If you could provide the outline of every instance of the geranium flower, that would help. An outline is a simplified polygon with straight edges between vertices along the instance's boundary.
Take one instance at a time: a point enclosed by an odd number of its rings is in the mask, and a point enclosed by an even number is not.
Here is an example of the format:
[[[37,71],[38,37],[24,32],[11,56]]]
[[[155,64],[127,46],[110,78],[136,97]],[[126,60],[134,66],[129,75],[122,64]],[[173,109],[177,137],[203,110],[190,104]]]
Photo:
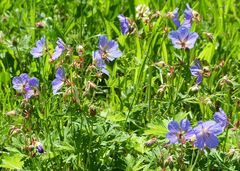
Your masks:
[[[228,125],[228,119],[226,113],[221,109],[223,108],[219,108],[219,112],[215,112],[214,116],[214,120],[221,125],[224,130]]]
[[[167,16],[170,17],[178,29],[179,26],[180,28],[180,21],[178,17],[178,14],[179,8],[175,8],[173,12],[169,12],[168,11]]]
[[[102,73],[106,73],[104,74],[109,75],[109,73],[106,67],[105,61],[103,60],[99,51],[98,49],[97,51],[93,52],[93,56],[92,54],[93,59],[93,63],[96,67],[102,71]]]
[[[37,40],[36,47],[32,48],[30,52],[33,56],[34,58],[38,58],[42,56],[43,55],[43,51],[45,43],[45,36],[43,37],[38,41]]]
[[[199,60],[195,60],[196,65],[192,65],[190,68],[191,74],[196,77],[197,77],[196,84],[198,85],[202,82],[203,78],[202,74],[203,74],[202,68],[200,64],[200,61]]]
[[[31,96],[39,94],[37,93],[38,91],[39,83],[38,79],[34,77],[30,78],[29,78],[28,74],[24,73],[22,74],[18,77],[14,77],[12,81],[13,87],[16,91],[17,90],[24,95],[24,98],[29,99]]]
[[[39,154],[40,153],[44,153],[44,149],[42,144],[40,142],[36,142],[36,148]]]
[[[122,54],[123,53],[119,50],[118,49],[118,43],[116,41],[112,40],[108,40],[106,36],[99,36],[99,50],[95,51],[93,54],[93,62],[97,67],[98,68],[104,73],[108,75],[108,72],[106,68],[106,64],[105,61],[112,61],[117,58],[121,56]]]
[[[55,60],[60,57],[60,55],[64,52],[65,48],[65,44],[61,38],[58,38],[57,43],[57,45],[54,52],[51,57],[51,60]]]
[[[203,149],[205,145],[210,148],[214,148],[218,145],[219,141],[217,137],[217,135],[221,134],[222,133],[222,129],[221,125],[217,123],[214,121],[205,121],[207,122],[202,122],[198,123],[198,125],[194,128],[194,132],[196,136],[196,139],[195,146],[200,149]]]
[[[52,86],[53,94],[57,94],[57,92],[61,89],[64,84],[65,80],[65,74],[64,69],[60,67],[60,68],[57,69],[56,73],[56,77],[52,82]]]
[[[184,49],[189,49],[193,48],[196,41],[198,37],[198,34],[195,32],[190,32],[188,28],[184,27],[179,27],[178,30],[174,31],[171,31],[168,36],[171,40],[175,48],[179,49],[183,48]]]
[[[200,19],[200,16],[198,12],[193,10],[192,9],[189,5],[188,2],[186,5],[187,7],[184,12],[184,21],[182,25],[182,26],[186,27],[190,29],[192,25],[193,20],[194,21],[198,21],[199,23]]]
[[[121,25],[121,31],[123,35],[127,33],[129,30],[129,23],[127,19],[123,14],[119,14],[118,17],[119,20]]]
[[[14,77],[12,81],[13,87],[15,90],[25,91],[24,90],[27,85],[28,85],[29,77],[27,73],[24,73],[22,74],[18,77]]]
[[[180,125],[179,124],[179,123],[175,121],[171,121],[168,125],[169,132],[167,134],[167,138],[169,139],[170,143],[171,144],[184,143],[186,139],[185,136],[189,132],[191,131],[190,121],[186,119],[185,119],[181,120]]]

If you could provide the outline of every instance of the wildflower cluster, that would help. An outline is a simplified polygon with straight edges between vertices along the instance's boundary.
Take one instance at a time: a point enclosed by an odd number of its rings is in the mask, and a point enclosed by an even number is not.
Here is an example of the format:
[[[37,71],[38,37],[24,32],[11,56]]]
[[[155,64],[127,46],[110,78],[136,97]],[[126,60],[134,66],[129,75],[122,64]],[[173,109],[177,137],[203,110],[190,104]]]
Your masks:
[[[189,6],[187,3],[187,8],[184,12],[184,20],[181,26],[180,23],[178,16],[178,8],[175,9],[172,13],[168,14],[172,19],[175,25],[177,26],[178,30],[174,31],[171,31],[168,36],[171,40],[175,48],[179,49],[183,48],[184,49],[189,49],[193,48],[196,41],[199,36],[196,32],[190,32],[194,15],[193,16],[193,11]]]
[[[189,141],[194,142],[194,144],[197,148],[202,149],[206,146],[210,148],[216,148],[219,143],[217,136],[222,133],[227,126],[228,125],[228,121],[226,113],[220,108],[219,111],[214,114],[214,120],[204,121],[206,122],[200,121],[199,121],[196,127],[192,128],[191,128],[190,124],[190,120],[184,119],[180,122],[180,126],[177,121],[171,121],[168,125],[169,132],[167,134],[167,138],[169,139],[169,143],[172,144],[176,144],[181,143],[183,144],[187,142],[185,141]]]

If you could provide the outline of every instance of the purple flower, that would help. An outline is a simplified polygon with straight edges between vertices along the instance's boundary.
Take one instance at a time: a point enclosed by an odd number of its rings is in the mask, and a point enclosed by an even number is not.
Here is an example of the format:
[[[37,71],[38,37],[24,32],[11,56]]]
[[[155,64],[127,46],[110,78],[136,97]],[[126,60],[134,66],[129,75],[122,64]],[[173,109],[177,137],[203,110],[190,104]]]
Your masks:
[[[63,68],[58,68],[56,72],[56,77],[52,82],[52,88],[54,96],[56,93],[57,95],[57,92],[61,89],[64,84],[65,80],[65,73]]]
[[[123,53],[119,50],[118,49],[118,43],[116,41],[112,40],[110,40],[108,41],[107,37],[103,36],[99,36],[99,50],[95,51],[93,54],[93,62],[97,67],[98,68],[104,73],[108,75],[109,74],[106,68],[106,64],[105,61],[112,61],[117,58],[121,56],[122,54]]]
[[[228,119],[226,113],[220,108],[219,107],[219,112],[215,112],[214,116],[214,120],[221,125],[221,126],[223,130],[227,127],[228,123]]]
[[[104,74],[109,75],[109,73],[106,67],[105,61],[103,60],[99,51],[98,49],[97,51],[93,52],[92,58],[93,56],[93,62],[96,66],[98,68],[103,72],[101,73],[106,73]]]
[[[39,154],[40,153],[44,153],[44,149],[42,144],[39,142],[36,143],[36,148]]]
[[[214,148],[218,145],[219,141],[217,137],[217,135],[218,135],[222,133],[222,129],[221,125],[217,123],[214,121],[205,121],[207,122],[202,122],[198,123],[198,125],[194,128],[195,136],[196,134],[196,139],[195,146],[200,149],[203,149],[205,145],[210,148]]]
[[[13,87],[15,90],[25,91],[24,90],[25,88],[28,84],[29,78],[28,74],[24,73],[22,74],[18,77],[14,77],[12,81]]]
[[[192,65],[190,68],[191,74],[196,77],[197,77],[196,84],[199,85],[201,83],[203,78],[202,73],[203,73],[202,68],[200,64],[200,61],[199,60],[195,60],[196,65]]]
[[[119,20],[121,25],[121,31],[123,35],[127,33],[129,30],[129,23],[127,19],[123,14],[119,14],[118,17]]]
[[[171,121],[168,125],[169,132],[167,134],[167,138],[169,139],[170,143],[171,144],[184,143],[186,139],[185,140],[185,135],[191,130],[190,123],[190,121],[186,119],[185,119],[181,120],[180,125],[179,124],[179,123],[175,121]]]
[[[188,7],[184,10],[184,20],[182,24],[182,26],[187,28],[190,29],[192,25],[192,21],[193,15],[192,11],[193,11],[187,2],[186,6]]]
[[[179,8],[176,8],[172,13],[172,20],[176,26],[176,27],[180,27],[180,22],[178,16],[178,14]]]
[[[189,49],[193,48],[196,41],[198,37],[198,34],[195,32],[190,32],[188,28],[184,27],[179,27],[178,30],[174,31],[171,31],[168,36],[172,41],[173,44],[175,48],[179,49],[183,48],[184,49]]]
[[[65,48],[65,44],[60,37],[59,39],[58,37],[57,44],[57,45],[54,52],[51,57],[51,60],[55,60],[60,57],[60,55],[64,52]]]
[[[19,91],[19,92],[23,94],[25,99],[28,99],[33,96],[38,94],[38,91],[39,83],[38,79],[34,77],[30,78],[29,78],[28,74],[24,73],[22,74],[18,77],[14,77],[12,81],[13,87],[14,89]]]
[[[33,56],[34,58],[38,58],[42,56],[43,55],[43,51],[45,42],[45,36],[43,37],[38,41],[37,40],[36,47],[32,48],[30,52]]]
[[[110,40],[108,41],[106,36],[99,36],[99,47],[100,51],[99,52],[101,55],[102,59],[106,59],[110,61],[112,61],[117,58],[121,56],[122,54],[123,53],[119,50],[118,49],[118,43],[116,41],[112,40]]]

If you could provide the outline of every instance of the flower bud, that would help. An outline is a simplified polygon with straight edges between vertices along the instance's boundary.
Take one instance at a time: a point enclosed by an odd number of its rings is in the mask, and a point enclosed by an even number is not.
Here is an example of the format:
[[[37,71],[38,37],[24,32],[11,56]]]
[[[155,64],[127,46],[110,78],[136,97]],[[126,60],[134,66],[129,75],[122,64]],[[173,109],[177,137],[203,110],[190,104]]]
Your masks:
[[[93,105],[92,104],[89,108],[89,111],[90,115],[94,117],[95,115],[96,117],[96,107]]]
[[[40,28],[44,28],[45,24],[44,26],[44,23],[40,21],[40,22],[35,23],[35,27]]]
[[[190,88],[190,91],[195,92],[197,92],[199,90],[199,86],[197,84],[195,85]]]
[[[79,56],[82,56],[84,52],[85,51],[83,46],[82,45],[78,45],[76,48]]]

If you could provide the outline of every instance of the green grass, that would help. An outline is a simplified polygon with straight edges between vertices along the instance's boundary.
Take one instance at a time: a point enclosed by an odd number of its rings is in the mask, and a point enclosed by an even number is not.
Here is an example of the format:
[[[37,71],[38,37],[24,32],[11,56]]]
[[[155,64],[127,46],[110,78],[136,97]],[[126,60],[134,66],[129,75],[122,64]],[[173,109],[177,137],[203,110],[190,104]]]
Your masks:
[[[236,131],[231,130],[240,119],[240,61],[240,36],[239,32],[240,18],[238,11],[240,4],[237,0],[216,0],[183,1],[171,0],[167,1],[159,0],[73,0],[69,1],[31,0],[27,1],[15,0],[1,0],[0,5],[0,125],[0,169],[5,170],[11,169],[26,170],[153,170],[165,169],[198,170],[238,170],[240,163],[239,126]],[[173,120],[179,121],[185,118],[189,119],[193,127],[201,120],[211,120],[220,106],[227,114],[230,125],[219,137],[220,143],[216,149],[198,150],[189,143],[182,145],[167,145],[168,141],[166,137],[168,123]],[[193,49],[187,51],[175,49],[165,30],[177,30],[171,19],[166,17],[166,13],[179,7],[180,21],[184,19],[183,13],[187,3],[201,15],[201,21],[193,24],[191,30],[198,33],[199,37]],[[98,49],[98,35],[105,35],[110,39],[118,41],[120,50],[124,53],[121,57],[108,64],[109,76],[99,76],[95,69],[91,68],[93,51]],[[27,73],[38,78],[40,83],[39,96],[33,97],[26,103],[22,96],[18,96],[12,85],[12,79],[22,73]],[[191,76],[190,68],[196,58],[201,59],[201,63],[211,71],[211,75],[204,78],[197,92],[192,92],[191,87],[195,85],[196,78]],[[51,83],[59,66],[64,66],[67,78],[71,84],[61,89],[59,95],[53,95]],[[146,4],[153,14],[160,10],[160,16],[151,20],[149,25],[136,18],[136,7],[140,4]],[[118,14],[123,14],[135,23],[135,32],[127,35],[122,35],[118,18]],[[45,55],[37,59],[33,58],[30,52],[40,38],[46,36],[48,51]],[[53,62],[48,62],[54,50],[58,36],[67,44],[67,49],[61,57]],[[36,149],[28,150],[34,138],[43,144],[45,151],[44,155],[37,153]],[[145,142],[154,137],[158,138],[158,142],[147,148]],[[82,45],[84,49],[83,56],[78,56],[77,45]],[[44,28],[36,28],[35,23],[40,21],[44,23]],[[22,130],[14,135],[11,130],[14,126]],[[6,111],[17,111],[15,116],[6,115]],[[213,41],[209,40],[205,33],[212,33]],[[161,61],[165,63],[165,68],[156,64]],[[80,63],[80,67],[73,67],[76,61]],[[97,86],[89,88],[89,81]],[[232,149],[236,150],[232,156],[228,151]],[[224,83],[223,76],[228,78],[228,83]],[[169,162],[169,156],[173,156],[173,163]],[[174,67],[174,72],[170,73],[170,67]]]

